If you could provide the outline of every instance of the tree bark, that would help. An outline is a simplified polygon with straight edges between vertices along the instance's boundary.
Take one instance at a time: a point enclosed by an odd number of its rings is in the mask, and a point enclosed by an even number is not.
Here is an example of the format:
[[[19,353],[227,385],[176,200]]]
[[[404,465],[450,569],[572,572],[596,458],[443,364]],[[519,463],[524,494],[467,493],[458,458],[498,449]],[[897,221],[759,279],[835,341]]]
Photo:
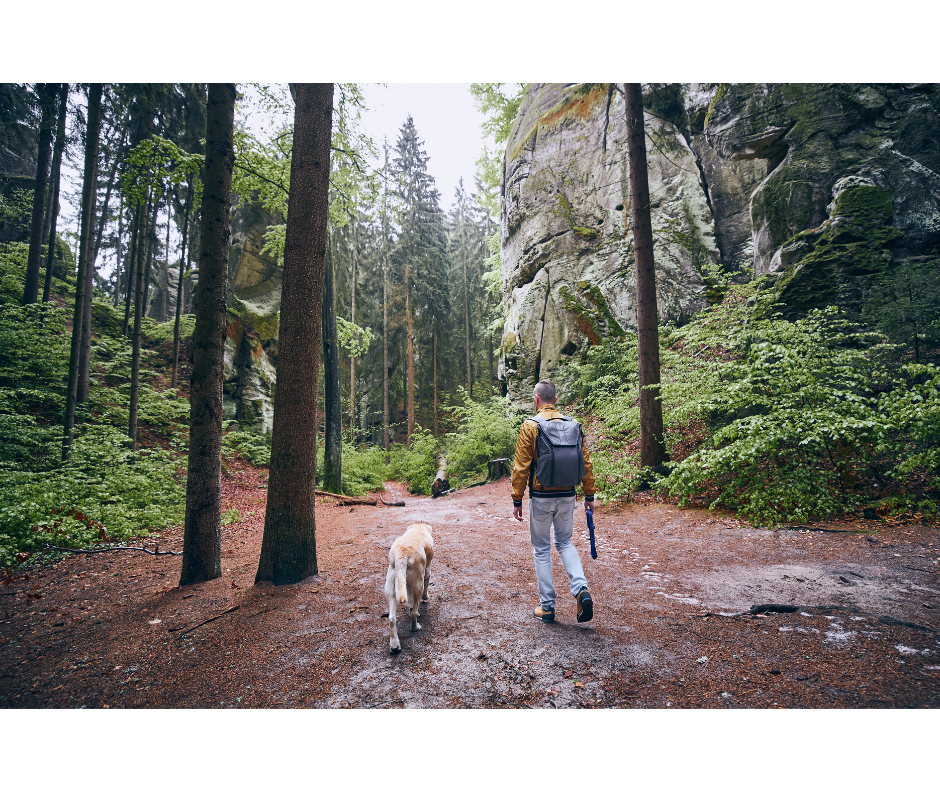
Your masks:
[[[94,246],[93,258],[93,262],[96,262],[100,249],[104,229],[108,220],[109,205],[119,163],[122,158],[121,154],[127,134],[126,117],[125,115],[125,122],[122,130],[120,142],[114,155],[114,159],[109,176],[102,213],[97,225],[97,229]]]
[[[406,263],[405,268],[406,314],[407,335],[406,340],[407,370],[407,378],[405,390],[406,398],[406,447],[411,449],[411,438],[414,426],[414,360],[413,327],[411,308],[410,266]]]
[[[341,493],[342,435],[342,415],[340,391],[340,375],[335,300],[335,272],[331,239],[327,241],[324,264],[324,278],[322,316],[322,353],[324,369],[324,453],[323,488],[335,493]]]
[[[56,260],[56,239],[61,173],[61,162],[65,141],[65,137],[68,95],[69,87],[68,83],[62,83],[59,94],[59,105],[55,143],[52,168],[52,198],[47,265],[42,299],[43,303],[48,302],[50,296],[52,279]]]
[[[435,439],[438,437],[438,395],[437,372],[437,322],[435,318],[433,326],[433,349],[432,354],[433,376],[433,432]]]
[[[169,276],[169,256],[170,228],[172,216],[172,208],[169,188],[167,194],[167,223],[165,247],[165,258],[163,270],[163,294],[162,299],[161,322],[166,322],[168,319],[168,303],[170,291]]]
[[[95,192],[96,188],[98,143],[102,87],[101,83],[92,83],[89,89],[86,139],[79,246],[79,252],[69,369],[66,397],[62,459],[66,462],[70,457],[76,406],[79,387],[79,361],[83,330],[84,302],[88,292],[85,279],[93,277],[93,265],[90,261],[92,250],[92,231],[95,209]]]
[[[128,332],[131,301],[136,298],[134,286],[137,269],[136,264],[139,244],[141,220],[141,205],[134,206],[131,233],[131,240],[127,257],[127,268],[125,276],[126,281],[125,294],[125,305],[122,329],[122,337],[127,338]]]
[[[38,145],[38,156],[32,212],[26,275],[22,304],[32,304],[38,302],[39,276],[43,238],[43,226],[46,198],[46,189],[50,159],[53,127],[55,120],[54,98],[55,94],[55,84],[43,83],[38,91],[42,107]]]
[[[121,276],[121,267],[122,263],[121,252],[121,246],[123,234],[123,219],[124,213],[123,208],[119,210],[118,219],[118,228],[116,248],[116,261],[115,280],[112,303],[115,309],[119,303],[119,299]]]
[[[146,288],[146,279],[149,275],[148,254],[151,201],[149,192],[141,221],[138,234],[138,251],[136,264],[135,309],[132,336],[132,361],[128,435],[131,440],[131,449],[136,450],[139,393],[140,356],[142,333],[142,321],[145,310]]]
[[[352,221],[352,239],[353,243],[352,258],[351,297],[351,323],[355,326],[356,314],[356,296],[358,249],[358,237],[356,223],[358,216],[358,209],[356,209],[357,216]],[[355,375],[356,357],[350,353],[350,441],[354,443],[356,438],[355,433],[355,416],[356,380]]]
[[[154,203],[152,217],[149,224],[149,230],[146,237],[146,244],[145,248],[146,252],[146,264],[144,278],[144,286],[142,318],[147,316],[149,311],[150,297],[150,289],[152,281],[152,271],[156,244],[158,240],[156,235],[157,229],[157,222],[159,210],[159,205]]]
[[[221,576],[221,469],[223,357],[226,323],[226,309],[230,239],[231,182],[235,156],[233,138],[236,88],[232,83],[208,85],[205,178],[200,257],[200,292],[192,341],[194,358],[190,398],[191,408],[184,543],[180,585],[189,585]]]
[[[630,197],[635,250],[637,298],[637,321],[639,362],[641,457],[641,467],[657,467],[669,460],[664,443],[662,406],[659,387],[660,375],[658,316],[644,122],[641,87],[640,83],[625,83],[624,89],[628,152]]]
[[[382,269],[383,281],[383,397],[383,422],[385,457],[386,465],[390,462],[389,406],[389,370],[388,347],[388,316],[387,283],[388,261],[388,247],[389,243],[388,230],[387,185],[383,205],[382,223],[383,227],[383,265]],[[388,175],[388,148],[386,143],[385,150],[385,161],[384,172]]]
[[[101,99],[104,85],[98,83],[91,86],[89,95],[88,120],[88,133],[95,126],[95,153],[91,202],[91,212],[87,244],[89,248],[86,257],[86,268],[84,282],[83,314],[79,354],[77,397],[77,403],[85,403],[88,399],[90,376],[90,353],[92,322],[92,307],[95,266],[95,259],[97,251],[96,240],[91,235],[97,206],[98,138],[100,133]],[[92,98],[92,91],[96,91],[96,97]],[[92,117],[93,111],[96,115],[93,124]],[[103,210],[107,212],[107,202]]]
[[[467,263],[467,257],[466,238],[464,238],[462,258],[465,302],[465,353],[466,357],[467,391],[468,396],[472,398],[472,382],[471,365],[470,342],[469,293]],[[462,229],[462,234],[465,235],[465,225]]]
[[[272,445],[265,525],[256,582],[272,581],[277,585],[295,583],[317,572],[315,529],[316,428],[315,421],[319,347],[327,228],[333,97],[333,83],[297,84],[282,293],[278,373],[275,395]]]
[[[181,254],[177,292],[175,318],[172,374],[170,387],[175,389],[177,385],[182,305],[184,292],[183,287],[185,272],[188,267],[184,268],[184,264],[187,258],[188,229],[193,195],[193,179],[191,175],[188,180],[188,190],[181,245]]]

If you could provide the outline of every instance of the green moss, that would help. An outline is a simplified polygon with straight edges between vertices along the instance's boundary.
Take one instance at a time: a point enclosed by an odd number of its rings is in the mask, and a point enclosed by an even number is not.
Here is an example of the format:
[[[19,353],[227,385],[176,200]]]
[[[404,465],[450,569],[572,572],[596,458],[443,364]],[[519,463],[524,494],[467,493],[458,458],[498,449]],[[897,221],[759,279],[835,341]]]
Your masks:
[[[703,128],[707,128],[713,118],[715,110],[717,106],[727,93],[728,87],[727,83],[720,83],[717,88],[715,94],[710,102],[704,118]]]
[[[501,347],[501,351],[502,355],[507,355],[517,346],[518,342],[516,335],[512,332],[508,332],[504,338]]]
[[[573,208],[566,196],[560,193],[556,197],[556,207],[552,212],[563,217],[568,224],[575,233],[586,240],[593,240],[597,238],[599,234],[598,229],[586,227],[576,225],[573,212]]]
[[[789,318],[804,314],[810,309],[835,304],[855,312],[862,308],[878,278],[887,271],[892,261],[891,246],[904,235],[893,226],[892,190],[872,186],[855,186],[845,190],[835,202],[832,218],[817,230],[800,232],[787,243],[804,242],[810,250],[778,278],[776,289],[777,312]]]
[[[567,286],[562,285],[558,291],[562,298],[566,310],[573,315],[581,331],[589,340],[592,345],[600,344],[602,339],[609,336],[622,337],[626,334],[611,312],[602,293],[598,287],[590,282],[582,280],[576,286],[578,293],[592,304],[593,308],[584,305],[571,291]]]

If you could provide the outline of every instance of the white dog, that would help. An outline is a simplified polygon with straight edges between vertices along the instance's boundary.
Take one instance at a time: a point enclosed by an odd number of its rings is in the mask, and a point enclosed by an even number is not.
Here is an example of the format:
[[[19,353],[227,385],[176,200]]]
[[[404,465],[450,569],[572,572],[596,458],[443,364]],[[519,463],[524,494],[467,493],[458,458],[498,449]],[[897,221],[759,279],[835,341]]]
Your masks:
[[[418,623],[420,601],[428,601],[429,566],[433,556],[433,542],[430,525],[422,523],[416,523],[408,527],[407,531],[394,542],[389,553],[389,565],[385,587],[385,592],[389,603],[388,622],[390,637],[390,652],[394,654],[400,652],[401,648],[397,632],[397,610],[399,604],[409,603],[411,609],[412,631],[422,629]]]

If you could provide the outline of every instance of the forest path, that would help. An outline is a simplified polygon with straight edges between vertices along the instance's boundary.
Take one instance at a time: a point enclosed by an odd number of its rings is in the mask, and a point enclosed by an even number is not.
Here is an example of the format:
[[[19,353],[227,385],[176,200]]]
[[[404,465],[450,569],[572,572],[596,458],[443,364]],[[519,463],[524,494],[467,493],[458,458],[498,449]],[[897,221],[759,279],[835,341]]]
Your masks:
[[[595,602],[595,620],[578,625],[563,569],[553,549],[558,616],[551,626],[535,620],[531,611],[538,604],[527,524],[513,521],[508,479],[434,500],[409,496],[399,484],[389,489],[406,507],[317,507],[319,575],[292,586],[252,585],[263,527],[264,492],[255,469],[236,463],[225,481],[226,509],[237,505],[245,522],[223,529],[223,578],[183,589],[175,588],[181,559],[124,552],[73,557],[8,585],[0,601],[0,706],[5,707],[626,707],[940,707],[940,575],[937,530],[915,525],[888,528],[865,521],[813,524],[828,531],[741,529],[733,518],[651,502],[599,508],[595,515],[598,559],[591,560],[583,509],[576,510],[575,539]],[[417,633],[399,613],[400,654],[389,655],[384,586],[388,548],[409,523],[430,522],[436,544],[429,601]],[[738,616],[760,603],[804,606],[796,612]],[[178,546],[182,532],[174,528],[160,538],[164,548]]]

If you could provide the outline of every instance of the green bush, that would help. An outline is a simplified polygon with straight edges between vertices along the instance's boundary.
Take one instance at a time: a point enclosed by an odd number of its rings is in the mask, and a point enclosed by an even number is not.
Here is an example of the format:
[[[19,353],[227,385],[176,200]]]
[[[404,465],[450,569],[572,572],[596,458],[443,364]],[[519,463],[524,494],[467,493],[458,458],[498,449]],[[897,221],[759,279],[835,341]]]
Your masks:
[[[148,318],[142,323],[142,333],[150,340],[154,342],[173,342],[175,327],[175,317],[165,322],[158,323]],[[183,314],[180,318],[180,342],[191,339],[195,325],[195,314]]]
[[[432,484],[437,472],[440,443],[429,430],[425,430],[419,426],[412,432],[412,446],[410,450],[399,444],[392,448],[389,475],[393,478],[407,483],[409,492],[416,494],[430,495]]]
[[[27,243],[13,242],[0,245],[0,303],[13,304],[18,304],[22,301],[29,247]]]
[[[461,421],[455,433],[448,434],[444,442],[446,450],[447,474],[453,487],[485,480],[490,459],[504,457],[513,459],[523,415],[514,411],[507,413],[506,401],[499,397],[492,397],[482,402],[477,402],[469,398],[461,387],[459,393],[463,400],[462,404],[452,405],[449,410]],[[432,482],[437,470],[436,463],[430,477]]]
[[[344,442],[342,458],[342,490],[345,495],[358,496],[371,492],[383,490],[383,483],[388,477],[389,466],[386,466],[384,449],[377,447],[358,449],[348,442]]]
[[[222,450],[224,455],[231,456],[237,453],[243,457],[255,467],[265,467],[269,465],[271,453],[271,433],[260,434],[246,430],[231,430],[231,426],[237,423],[233,421],[226,421],[222,423],[225,431],[223,437]]]

